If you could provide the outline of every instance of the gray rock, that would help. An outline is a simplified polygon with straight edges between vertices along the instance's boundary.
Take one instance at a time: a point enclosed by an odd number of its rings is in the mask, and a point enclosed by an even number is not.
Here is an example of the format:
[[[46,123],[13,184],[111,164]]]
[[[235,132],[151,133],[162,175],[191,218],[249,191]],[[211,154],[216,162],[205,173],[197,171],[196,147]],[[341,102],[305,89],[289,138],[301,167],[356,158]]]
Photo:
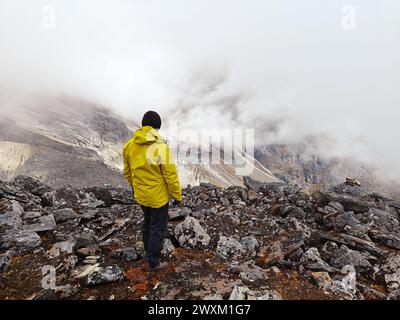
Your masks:
[[[263,190],[270,190],[276,192],[277,192],[282,188],[286,185],[285,184],[280,182],[275,182],[265,183],[258,181],[254,179],[249,176],[244,176],[243,179],[244,186],[248,189],[254,190],[255,192],[259,192]]]
[[[81,220],[91,220],[96,217],[97,213],[98,213],[96,209],[91,209],[87,210],[83,213],[78,216]]]
[[[398,214],[393,212],[380,210],[376,208],[371,208],[369,212],[368,211],[368,216],[373,223],[373,229],[378,232],[382,235],[386,233],[399,233],[399,229],[400,225],[399,218]]]
[[[223,300],[223,297],[219,294],[210,294],[205,296],[201,299],[205,301],[219,300]]]
[[[334,197],[334,201],[336,201],[342,204],[344,208],[345,211],[352,211],[357,214],[365,213],[369,211],[370,207],[369,206],[366,202],[350,197],[344,196],[337,196],[339,197]]]
[[[63,208],[65,209],[60,209],[53,212],[54,220],[55,218],[56,223],[60,223],[77,218],[77,215],[73,209],[69,208]]]
[[[0,214],[0,226],[6,226],[12,229],[16,229],[21,227],[23,223],[22,219],[19,215],[12,212],[7,212],[3,214]]]
[[[54,291],[60,299],[65,299],[69,298],[73,296],[79,292],[80,288],[78,285],[76,285],[66,284],[68,285],[58,286],[54,289]]]
[[[252,290],[245,286],[235,286],[230,295],[229,300],[283,300],[282,297],[277,291],[265,289]]]
[[[23,190],[37,196],[41,196],[45,193],[50,191],[52,189],[51,188],[38,180],[31,177],[22,176],[20,175],[13,179],[12,183],[16,186],[17,186]]]
[[[185,248],[196,249],[202,249],[206,248],[209,244],[210,240],[210,236],[206,232],[200,224],[195,218],[188,216],[190,217],[186,217],[184,221],[180,223],[175,227],[174,232],[175,237],[181,246]]]
[[[387,287],[390,292],[400,289],[400,255],[396,254],[390,254],[386,259],[383,265],[382,264],[381,270],[384,275],[384,279]]]
[[[360,221],[358,220],[353,212],[345,212],[345,213],[337,215],[335,217],[331,223],[331,226],[340,231],[344,230],[344,228],[349,226],[351,227],[358,228],[362,225]]]
[[[2,254],[0,254],[0,274],[6,272],[11,262],[13,256],[13,252],[11,251],[7,251],[6,253]]]
[[[261,285],[265,285],[267,277],[266,276],[261,268],[253,264],[246,264],[239,267],[240,272],[239,276],[245,285],[255,285],[259,286]]]
[[[42,242],[41,239],[37,233],[32,231],[26,230],[11,230],[0,236],[0,249],[7,249],[11,248],[22,249],[32,249],[40,246]]]
[[[126,261],[134,261],[139,259],[140,257],[140,256],[137,251],[136,248],[132,247],[126,247],[128,248],[118,249],[113,253],[113,256]]]
[[[300,262],[304,265],[310,265],[318,263],[319,264],[325,265],[328,264],[324,261],[323,261],[317,248],[313,247],[311,247],[303,254],[300,260]]]
[[[21,216],[24,212],[24,210],[20,203],[16,201],[12,200],[10,202],[10,207],[9,205],[8,211],[9,211],[16,215]]]
[[[326,272],[331,273],[339,272],[339,270],[330,266],[330,265],[321,258],[318,249],[314,247],[313,247],[309,249],[301,256],[300,261],[300,263],[306,268],[313,271],[322,271]]]
[[[254,252],[259,248],[259,244],[256,238],[252,236],[246,236],[248,237],[243,237],[241,240],[241,244],[248,250]]]
[[[104,205],[104,201],[98,200],[92,192],[89,193],[70,186],[66,186],[61,188],[54,191],[52,202],[55,208],[59,209],[66,208],[96,208],[100,206]]]
[[[389,233],[384,234],[375,232],[374,232],[370,234],[372,239],[379,243],[380,243],[387,246],[388,247],[400,250],[400,238],[397,234]]]
[[[113,188],[110,186],[106,186],[104,187],[93,187],[84,189],[85,192],[92,194],[100,201],[109,207],[116,204],[131,205],[134,203],[133,198],[132,189],[117,188]]]
[[[197,219],[200,219],[211,214],[215,213],[213,209],[215,208],[210,208],[212,209],[207,209],[197,210],[190,213],[191,216]]]
[[[325,207],[326,210],[331,213],[335,213],[335,212],[343,214],[345,212],[342,204],[338,202],[332,201]]]
[[[217,244],[216,252],[218,256],[222,258],[223,259],[227,259],[231,257],[240,257],[244,255],[246,251],[244,247],[240,242],[235,239],[231,237],[220,236],[220,238]]]
[[[190,208],[186,207],[176,207],[171,209],[170,209],[168,213],[169,215],[169,220],[172,221],[177,221],[185,219],[185,217],[189,215],[192,211]]]
[[[387,300],[400,300],[400,290],[396,290],[392,292],[388,295]]]
[[[40,217],[32,224],[26,225],[24,227],[25,230],[35,232],[40,232],[53,230],[56,226],[56,223],[52,214],[49,215]]]
[[[25,213],[23,217],[24,220],[31,220],[36,219],[42,216],[42,212],[39,212],[36,211],[32,212],[25,212]]]
[[[172,257],[173,253],[175,252],[175,248],[170,239],[165,239],[164,241],[163,248],[161,252],[161,253],[164,257],[168,257],[168,258]]]
[[[115,265],[113,266],[102,267],[96,268],[96,270],[95,271],[89,274],[85,281],[86,285],[91,286],[107,283],[118,281],[122,280],[124,277],[123,271],[119,266]]]
[[[348,183],[344,182],[332,188],[332,191],[339,194],[344,194],[356,197],[360,197],[365,196],[369,193],[367,191],[364,187],[357,185],[351,185]]]
[[[0,208],[2,208],[2,212],[0,212],[0,226],[7,226],[10,228],[19,228],[22,224],[22,215],[24,211],[23,207],[16,201],[12,200],[2,199],[0,203]]]
[[[353,299],[356,297],[357,289],[356,272],[353,266],[345,266],[342,270],[343,273],[347,273],[348,274],[341,279],[343,280],[334,280],[332,284],[329,288],[329,290],[336,294],[343,294],[348,299]]]
[[[283,260],[285,256],[286,252],[284,249],[284,245],[283,245],[282,241],[278,240],[271,243],[267,246],[261,248],[261,254],[258,260],[257,259],[257,264],[263,268],[267,268]]]
[[[54,258],[60,255],[60,253],[73,253],[73,249],[75,245],[75,241],[73,240],[68,240],[66,241],[58,242],[53,245],[50,249],[48,253],[48,254],[50,258]]]
[[[362,272],[372,269],[372,265],[360,252],[349,249],[347,246],[343,245],[334,253],[330,261],[330,264],[340,269],[347,265],[353,266],[357,271]]]
[[[27,203],[31,200],[37,201],[40,202],[40,200],[31,194],[22,190],[16,186],[11,183],[0,181],[0,198],[5,198],[11,200],[16,200],[19,202],[23,203]]]
[[[246,300],[247,298],[247,293],[251,290],[245,286],[235,286],[230,295],[229,300]]]
[[[224,197],[223,196],[220,200],[221,205],[225,207],[229,207],[230,205],[230,203],[228,199]]]
[[[335,235],[330,234],[326,233],[320,233],[321,239],[329,240],[341,244],[343,244],[353,249],[362,251],[362,249],[370,253],[375,256],[380,257],[386,253],[382,249],[378,248],[373,242],[353,236],[345,234]]]
[[[392,253],[385,259],[384,263],[381,268],[384,273],[391,273],[396,272],[399,268],[400,270],[400,255],[398,254]]]
[[[320,255],[322,259],[326,261],[330,261],[330,260],[334,254],[338,251],[339,247],[338,246],[335,242],[329,241],[327,241],[323,246],[320,251]]]

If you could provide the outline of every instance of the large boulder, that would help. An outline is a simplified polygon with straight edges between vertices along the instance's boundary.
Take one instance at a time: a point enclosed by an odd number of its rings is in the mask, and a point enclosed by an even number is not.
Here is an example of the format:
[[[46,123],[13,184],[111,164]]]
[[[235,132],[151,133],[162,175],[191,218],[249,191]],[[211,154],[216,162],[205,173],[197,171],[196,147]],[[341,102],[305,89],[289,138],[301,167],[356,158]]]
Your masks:
[[[231,257],[233,257],[238,258],[243,256],[246,252],[246,250],[244,246],[238,241],[235,238],[231,237],[220,236],[220,238],[218,242],[216,251],[217,255],[223,259],[227,259]]]
[[[185,248],[196,249],[203,249],[208,246],[210,241],[210,237],[200,224],[195,218],[188,216],[190,217],[186,217],[184,221],[175,226],[174,233],[175,237],[181,246]]]
[[[341,203],[343,206],[345,211],[352,211],[357,214],[360,214],[368,212],[370,208],[368,204],[368,203],[365,202],[352,197],[344,196],[336,196],[338,197],[333,197],[333,199],[331,200]]]
[[[40,232],[53,230],[56,226],[56,222],[53,215],[51,214],[46,216],[42,216],[33,221],[35,222],[34,223],[27,225],[24,226],[24,229],[29,231],[36,232]]]
[[[28,230],[10,230],[1,235],[0,236],[0,249],[7,249],[12,248],[25,250],[26,249],[33,249],[41,245],[42,241],[38,234],[36,232]]]

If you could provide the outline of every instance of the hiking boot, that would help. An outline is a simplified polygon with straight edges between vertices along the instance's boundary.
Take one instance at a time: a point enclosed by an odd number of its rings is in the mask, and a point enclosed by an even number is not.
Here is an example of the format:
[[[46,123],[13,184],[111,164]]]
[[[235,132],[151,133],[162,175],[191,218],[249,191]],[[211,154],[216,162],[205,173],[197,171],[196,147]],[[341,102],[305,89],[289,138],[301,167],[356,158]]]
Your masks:
[[[164,269],[168,266],[168,263],[167,262],[163,262],[161,263],[155,267],[151,268],[150,266],[150,271],[152,272],[156,272],[160,271]]]

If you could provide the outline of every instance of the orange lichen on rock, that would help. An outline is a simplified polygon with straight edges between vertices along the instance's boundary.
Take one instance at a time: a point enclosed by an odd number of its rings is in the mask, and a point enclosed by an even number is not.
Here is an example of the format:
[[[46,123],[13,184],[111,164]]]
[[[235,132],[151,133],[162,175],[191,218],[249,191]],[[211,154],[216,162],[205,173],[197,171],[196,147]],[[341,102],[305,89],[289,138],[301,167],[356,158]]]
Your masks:
[[[133,268],[131,269],[130,269],[126,272],[125,273],[126,278],[131,281],[135,283],[139,283],[147,280],[147,278],[143,271],[141,269],[137,268]]]

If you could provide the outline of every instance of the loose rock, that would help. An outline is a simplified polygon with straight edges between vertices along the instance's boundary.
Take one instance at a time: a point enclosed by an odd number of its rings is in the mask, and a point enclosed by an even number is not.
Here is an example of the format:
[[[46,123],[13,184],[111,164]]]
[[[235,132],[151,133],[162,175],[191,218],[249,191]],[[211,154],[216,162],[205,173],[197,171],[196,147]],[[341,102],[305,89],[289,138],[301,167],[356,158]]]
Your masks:
[[[196,219],[192,217],[186,217],[186,219],[175,227],[174,233],[177,240],[182,247],[193,249],[203,249],[207,247],[210,241],[210,237]]]

